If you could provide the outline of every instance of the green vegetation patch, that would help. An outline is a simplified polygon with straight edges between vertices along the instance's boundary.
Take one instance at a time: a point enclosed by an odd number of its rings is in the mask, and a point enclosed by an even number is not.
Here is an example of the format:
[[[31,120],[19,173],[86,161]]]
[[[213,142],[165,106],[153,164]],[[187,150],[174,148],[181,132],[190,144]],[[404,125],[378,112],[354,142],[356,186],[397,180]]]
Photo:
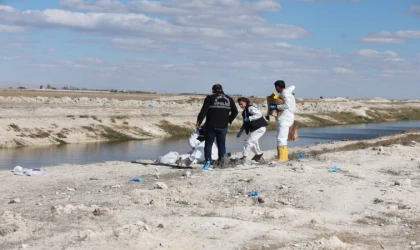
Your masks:
[[[165,120],[160,120],[156,125],[167,133],[171,136],[185,136],[190,135],[193,129],[188,127],[176,125],[169,122]]]
[[[120,132],[115,130],[112,128],[104,126],[101,126],[103,130],[101,133],[101,136],[109,140],[115,141],[118,140],[128,140],[133,139],[132,137]]]

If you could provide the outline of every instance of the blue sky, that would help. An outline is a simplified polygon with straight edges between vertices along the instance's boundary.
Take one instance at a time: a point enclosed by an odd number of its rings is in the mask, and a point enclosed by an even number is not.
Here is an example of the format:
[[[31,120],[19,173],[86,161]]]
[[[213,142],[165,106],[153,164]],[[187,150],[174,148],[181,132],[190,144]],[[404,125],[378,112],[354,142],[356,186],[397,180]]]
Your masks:
[[[287,85],[295,85],[297,97],[329,97],[417,99],[420,89],[420,0],[272,0],[169,0],[163,1],[135,0],[52,0],[46,1],[24,0],[0,0],[0,88],[21,86],[33,88],[49,84],[58,88],[69,85],[80,88],[101,89],[136,90],[171,93],[209,93],[213,84],[218,83],[224,85],[225,93],[264,96],[274,91],[273,84],[278,79],[284,79]]]

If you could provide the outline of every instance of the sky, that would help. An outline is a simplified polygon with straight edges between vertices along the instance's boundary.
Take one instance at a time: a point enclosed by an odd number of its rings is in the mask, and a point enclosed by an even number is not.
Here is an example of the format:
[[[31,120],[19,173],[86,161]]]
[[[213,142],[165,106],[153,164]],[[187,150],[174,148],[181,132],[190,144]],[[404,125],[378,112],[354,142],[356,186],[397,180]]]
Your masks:
[[[419,99],[420,87],[420,0],[182,0],[0,0],[0,88],[17,87],[36,88],[49,85],[58,88],[69,86],[78,88],[99,89],[134,90],[167,93],[211,93],[211,87],[217,83],[222,84],[226,94],[238,94],[246,96],[265,96],[274,91],[274,81],[283,79],[287,86],[296,85],[295,95],[302,98],[337,97],[362,98]]]

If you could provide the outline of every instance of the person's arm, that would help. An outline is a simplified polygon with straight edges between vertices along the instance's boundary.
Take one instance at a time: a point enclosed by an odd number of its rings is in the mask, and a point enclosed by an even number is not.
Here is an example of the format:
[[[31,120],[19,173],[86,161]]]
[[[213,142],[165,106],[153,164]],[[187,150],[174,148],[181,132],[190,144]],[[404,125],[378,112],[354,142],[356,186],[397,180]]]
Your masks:
[[[284,100],[284,104],[278,105],[277,104],[277,109],[279,110],[283,110],[290,109],[291,105],[291,100],[290,96],[295,89],[295,86],[293,85],[286,89],[287,93],[283,95],[281,95],[283,100]]]
[[[250,113],[249,119],[250,121],[254,121],[262,117],[262,114],[259,109],[253,106],[249,106],[248,109],[249,115]]]
[[[200,128],[201,124],[205,117],[207,113],[210,106],[210,96],[207,96],[204,101],[203,105],[199,114],[197,118],[196,128]]]
[[[230,99],[231,109],[229,119],[229,123],[232,124],[232,123],[238,114],[238,110],[233,99],[231,97]]]

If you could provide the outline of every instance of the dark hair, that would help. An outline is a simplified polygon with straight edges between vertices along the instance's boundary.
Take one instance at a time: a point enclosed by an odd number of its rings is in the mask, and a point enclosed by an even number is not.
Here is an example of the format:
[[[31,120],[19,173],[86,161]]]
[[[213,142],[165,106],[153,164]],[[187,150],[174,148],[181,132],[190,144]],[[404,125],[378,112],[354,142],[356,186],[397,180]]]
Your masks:
[[[277,87],[279,87],[283,89],[284,87],[285,89],[285,82],[282,80],[278,80],[273,84]]]
[[[223,91],[222,85],[218,84],[214,84],[216,85],[213,85],[212,90],[215,91]]]
[[[237,101],[238,101],[238,103],[242,101],[246,103],[247,104],[251,103],[250,102],[250,100],[244,97],[239,97]]]

